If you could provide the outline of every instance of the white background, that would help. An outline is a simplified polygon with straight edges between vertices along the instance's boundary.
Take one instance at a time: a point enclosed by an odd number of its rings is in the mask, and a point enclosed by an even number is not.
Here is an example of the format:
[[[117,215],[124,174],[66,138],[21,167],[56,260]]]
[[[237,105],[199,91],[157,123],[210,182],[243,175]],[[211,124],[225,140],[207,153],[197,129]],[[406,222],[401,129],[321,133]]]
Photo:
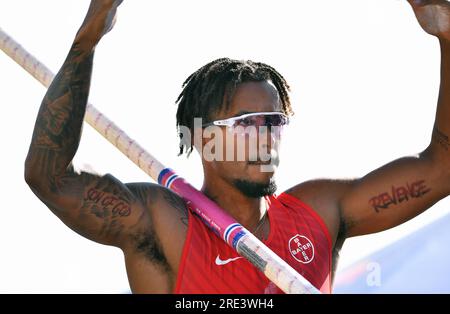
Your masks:
[[[406,0],[287,1],[241,0],[215,1],[199,0],[137,1],[125,0],[120,8],[116,28],[98,45],[90,101],[159,159],[200,188],[202,173],[198,156],[177,157],[178,144],[175,127],[175,100],[186,77],[201,66],[222,56],[266,62],[282,73],[292,87],[292,101],[296,115],[286,134],[282,148],[282,160],[277,177],[279,192],[305,180],[321,177],[340,178],[359,177],[394,159],[422,151],[429,143],[434,119],[439,83],[439,42],[421,30]],[[46,90],[5,55],[0,52],[1,155],[0,206],[0,292],[48,293],[127,292],[128,286],[122,253],[117,249],[96,244],[77,235],[60,222],[32,193],[23,180],[23,166],[40,102]],[[0,0],[0,26],[55,72],[61,66],[89,4],[88,0]],[[87,125],[75,162],[103,173],[109,172],[125,182],[145,181],[149,178]],[[449,212],[450,199],[445,199],[414,220],[387,232],[348,240],[343,248],[340,268]]]

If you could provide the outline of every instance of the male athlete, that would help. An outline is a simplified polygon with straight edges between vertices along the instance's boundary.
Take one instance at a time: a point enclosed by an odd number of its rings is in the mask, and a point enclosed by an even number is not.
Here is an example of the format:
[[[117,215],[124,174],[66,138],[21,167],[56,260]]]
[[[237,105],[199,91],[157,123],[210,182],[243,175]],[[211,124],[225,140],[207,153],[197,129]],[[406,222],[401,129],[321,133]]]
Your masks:
[[[189,153],[195,149],[201,154],[204,173],[202,192],[236,219],[321,291],[330,294],[336,258],[346,238],[386,230],[413,218],[450,193],[450,2],[443,0],[409,1],[422,28],[439,39],[442,59],[440,91],[433,133],[429,146],[415,156],[404,157],[391,162],[360,178],[349,180],[320,179],[301,183],[280,194],[275,195],[274,170],[278,161],[272,132],[250,133],[245,127],[273,129],[285,126],[292,111],[288,95],[289,87],[284,78],[273,68],[265,64],[224,58],[209,63],[191,75],[186,81],[178,101],[177,125],[195,132],[215,125],[226,140],[222,145],[226,150],[231,149],[230,138],[244,138],[245,159],[208,159],[203,152],[209,141],[204,136],[199,143],[189,143],[185,137],[181,138],[180,151]],[[100,40],[112,27],[117,8],[122,1],[92,0],[87,15],[78,32],[66,60],[45,95],[38,115],[25,167],[25,178],[34,193],[68,226],[83,236],[100,243],[119,247],[124,252],[130,286],[133,293],[281,293],[279,289],[245,259],[240,257],[204,225],[179,196],[159,185],[146,183],[123,183],[109,174],[103,176],[75,171],[72,162],[78,147],[89,91],[95,48]],[[259,143],[271,137],[264,147],[270,158],[254,157],[249,144],[255,137]],[[194,123],[194,118],[203,118],[200,127]],[[269,170],[261,171],[265,165]]]

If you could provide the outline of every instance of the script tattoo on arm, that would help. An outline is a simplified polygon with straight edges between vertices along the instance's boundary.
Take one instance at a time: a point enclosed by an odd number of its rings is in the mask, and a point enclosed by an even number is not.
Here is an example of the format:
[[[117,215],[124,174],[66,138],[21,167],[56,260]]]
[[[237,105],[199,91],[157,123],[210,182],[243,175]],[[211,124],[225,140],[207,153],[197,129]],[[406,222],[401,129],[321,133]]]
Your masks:
[[[419,180],[411,183],[407,183],[403,186],[392,186],[390,191],[381,193],[369,199],[369,203],[374,210],[378,213],[383,209],[387,209],[391,206],[410,201],[412,199],[419,198],[423,196],[432,190],[426,186],[425,180]]]

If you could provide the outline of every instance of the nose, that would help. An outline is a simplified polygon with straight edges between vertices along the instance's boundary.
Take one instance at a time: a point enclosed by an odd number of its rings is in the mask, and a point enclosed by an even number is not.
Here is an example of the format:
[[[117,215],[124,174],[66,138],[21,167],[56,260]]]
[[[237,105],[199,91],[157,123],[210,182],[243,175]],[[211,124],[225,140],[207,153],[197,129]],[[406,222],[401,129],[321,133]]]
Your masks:
[[[277,146],[278,138],[279,138],[276,133],[277,132],[273,132],[272,128],[264,127],[260,127],[258,137],[259,159],[263,161],[267,161],[271,159],[273,154],[274,154],[273,150],[277,150]]]
[[[258,140],[262,142],[261,145],[265,147],[269,147],[270,148],[276,144],[279,143],[281,135],[281,127],[273,126],[275,127],[259,127],[259,129]],[[260,140],[263,139],[262,141]]]

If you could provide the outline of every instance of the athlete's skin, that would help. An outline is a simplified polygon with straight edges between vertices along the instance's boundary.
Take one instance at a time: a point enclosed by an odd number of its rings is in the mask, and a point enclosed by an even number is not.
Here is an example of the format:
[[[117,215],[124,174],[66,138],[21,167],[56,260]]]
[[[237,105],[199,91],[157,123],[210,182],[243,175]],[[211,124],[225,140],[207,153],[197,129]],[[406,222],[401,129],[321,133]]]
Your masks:
[[[124,252],[130,287],[134,293],[171,293],[174,288],[187,229],[187,210],[182,199],[172,192],[155,184],[143,183],[122,183],[111,175],[99,175],[75,171],[71,163],[78,148],[89,90],[95,48],[100,40],[112,27],[117,8],[122,1],[104,0],[92,0],[87,15],[76,36],[67,58],[44,97],[37,119],[25,167],[25,179],[34,193],[68,226],[83,236],[100,243],[120,247]],[[349,180],[320,179],[300,183],[287,191],[312,207],[323,219],[330,232],[335,258],[346,238],[382,231],[398,225],[418,215],[450,193],[450,3],[444,0],[410,1],[411,5],[422,28],[439,39],[441,50],[441,85],[433,134],[429,146],[415,156],[404,157],[391,162],[360,178]],[[274,172],[260,172],[260,166],[245,162],[208,162],[202,157],[205,176],[202,191],[228,212],[249,230],[254,230],[264,213],[261,198],[248,198],[233,185],[233,180],[238,178],[267,184]],[[228,111],[221,111],[214,119],[221,119],[236,116],[239,112],[280,111],[280,104],[277,92],[270,82],[247,82],[239,86]],[[256,235],[261,239],[267,237],[270,229],[269,221],[265,220]]]

